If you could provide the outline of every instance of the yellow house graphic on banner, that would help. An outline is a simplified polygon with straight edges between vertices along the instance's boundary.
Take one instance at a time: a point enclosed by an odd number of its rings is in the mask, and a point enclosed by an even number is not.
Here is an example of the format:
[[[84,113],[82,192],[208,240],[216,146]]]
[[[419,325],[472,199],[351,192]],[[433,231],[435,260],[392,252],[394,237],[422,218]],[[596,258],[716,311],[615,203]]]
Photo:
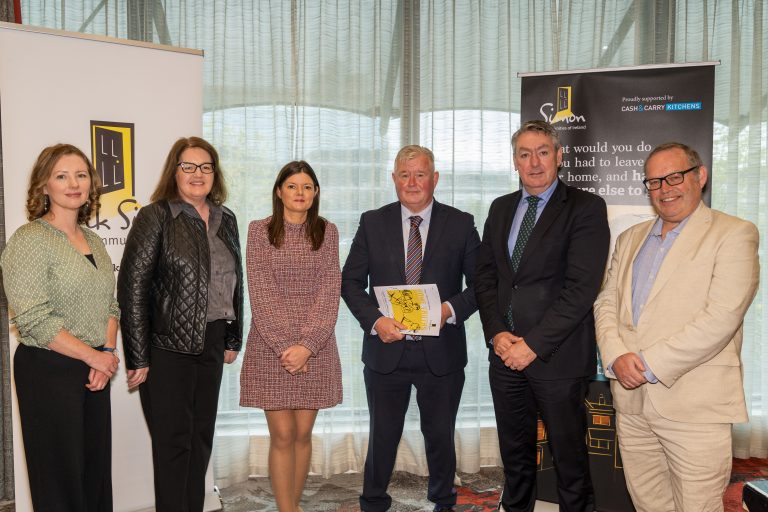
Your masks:
[[[102,185],[101,190],[99,217],[105,219],[117,216],[120,205],[127,200],[135,201],[134,136],[134,124],[113,122],[91,121],[91,138],[92,160],[97,173],[100,177]]]

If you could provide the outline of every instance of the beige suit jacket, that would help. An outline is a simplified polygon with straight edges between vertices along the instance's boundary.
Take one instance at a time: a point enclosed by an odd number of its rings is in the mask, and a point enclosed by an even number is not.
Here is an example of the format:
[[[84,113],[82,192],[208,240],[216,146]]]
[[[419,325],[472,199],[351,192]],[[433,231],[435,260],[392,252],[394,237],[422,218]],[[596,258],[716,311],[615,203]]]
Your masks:
[[[743,318],[755,295],[759,279],[758,231],[752,223],[709,208],[701,203],[693,213],[664,260],[636,326],[632,318],[632,275],[633,263],[655,221],[641,223],[622,233],[618,239],[603,288],[595,304],[597,338],[604,369],[621,355],[629,352],[642,353],[659,382],[628,390],[612,378],[611,387],[615,407],[620,413],[639,414],[642,410],[644,388],[655,409],[666,419],[699,423],[732,423],[748,421],[743,389],[741,355]]]

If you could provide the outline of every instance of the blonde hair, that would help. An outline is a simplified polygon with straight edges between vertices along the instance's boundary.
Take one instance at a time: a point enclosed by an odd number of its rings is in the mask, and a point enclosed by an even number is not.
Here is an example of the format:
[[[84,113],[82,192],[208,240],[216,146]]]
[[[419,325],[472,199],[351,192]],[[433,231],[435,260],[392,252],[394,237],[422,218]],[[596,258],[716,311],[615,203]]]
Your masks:
[[[407,161],[411,160],[420,156],[426,156],[430,164],[430,169],[433,173],[435,169],[434,162],[434,156],[431,150],[425,147],[417,145],[407,145],[400,149],[395,158],[395,170],[397,170],[398,165],[402,164]]]
[[[91,182],[86,203],[79,208],[77,220],[78,224],[84,224],[93,214],[97,212],[100,205],[99,201],[101,181],[94,167],[86,155],[78,148],[69,144],[58,144],[44,148],[34,164],[30,178],[26,204],[27,212],[27,217],[29,221],[39,218],[46,214],[50,208],[49,199],[43,191],[51,176],[55,166],[61,157],[72,154],[81,157],[86,164]]]

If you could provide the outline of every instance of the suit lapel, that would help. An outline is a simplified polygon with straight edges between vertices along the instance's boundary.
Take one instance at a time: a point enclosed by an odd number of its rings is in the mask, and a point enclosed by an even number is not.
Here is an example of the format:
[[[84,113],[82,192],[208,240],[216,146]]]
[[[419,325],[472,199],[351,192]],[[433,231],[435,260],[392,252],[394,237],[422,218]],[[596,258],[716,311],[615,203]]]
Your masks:
[[[564,207],[567,199],[567,192],[566,187],[562,182],[558,180],[558,184],[536,223],[522,254],[518,271],[524,267],[527,261],[535,252],[537,247],[554,220],[556,219]]]
[[[650,303],[668,281],[676,272],[679,265],[690,261],[697,248],[711,224],[711,211],[701,203],[691,216],[689,221],[678,236],[664,260],[646,302]]]
[[[397,266],[399,274],[401,278],[401,282],[405,283],[405,258],[403,233],[401,207],[399,201],[390,205],[385,214],[385,227],[386,245],[392,253],[393,259]]]
[[[649,221],[646,229],[637,230],[629,241],[627,252],[630,256],[628,260],[630,264],[624,266],[622,270],[623,274],[619,278],[619,283],[621,283],[621,296],[625,299],[621,301],[626,313],[631,320],[632,316],[632,279],[634,263],[637,256],[643,244],[647,238],[656,221]]]
[[[514,275],[515,273],[511,263],[511,255],[508,242],[513,221],[517,209],[522,197],[522,190],[519,190],[511,195],[511,200],[508,204],[506,209],[502,211],[504,221],[502,225],[502,231],[499,235],[505,256],[507,270],[510,275]]]
[[[448,211],[438,202],[434,200],[432,209],[422,265],[424,271],[427,267],[432,255],[435,251],[444,232],[447,222]]]

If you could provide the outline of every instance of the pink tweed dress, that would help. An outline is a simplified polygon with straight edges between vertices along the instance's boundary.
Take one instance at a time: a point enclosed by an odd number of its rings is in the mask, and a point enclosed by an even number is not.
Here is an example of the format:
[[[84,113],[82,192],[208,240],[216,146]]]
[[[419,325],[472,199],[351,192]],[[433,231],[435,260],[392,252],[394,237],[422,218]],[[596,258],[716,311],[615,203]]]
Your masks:
[[[279,250],[269,243],[267,233],[269,218],[250,222],[247,241],[246,266],[252,317],[240,378],[241,386],[240,405],[268,410],[329,408],[342,402],[341,368],[334,331],[339,307],[341,278],[338,253],[338,232],[336,226],[328,221],[323,244],[318,251],[312,251],[310,243],[305,236],[304,225],[285,223],[285,238]],[[292,375],[281,367],[279,357],[284,350],[297,343],[308,348],[314,353],[309,359],[307,373]]]

